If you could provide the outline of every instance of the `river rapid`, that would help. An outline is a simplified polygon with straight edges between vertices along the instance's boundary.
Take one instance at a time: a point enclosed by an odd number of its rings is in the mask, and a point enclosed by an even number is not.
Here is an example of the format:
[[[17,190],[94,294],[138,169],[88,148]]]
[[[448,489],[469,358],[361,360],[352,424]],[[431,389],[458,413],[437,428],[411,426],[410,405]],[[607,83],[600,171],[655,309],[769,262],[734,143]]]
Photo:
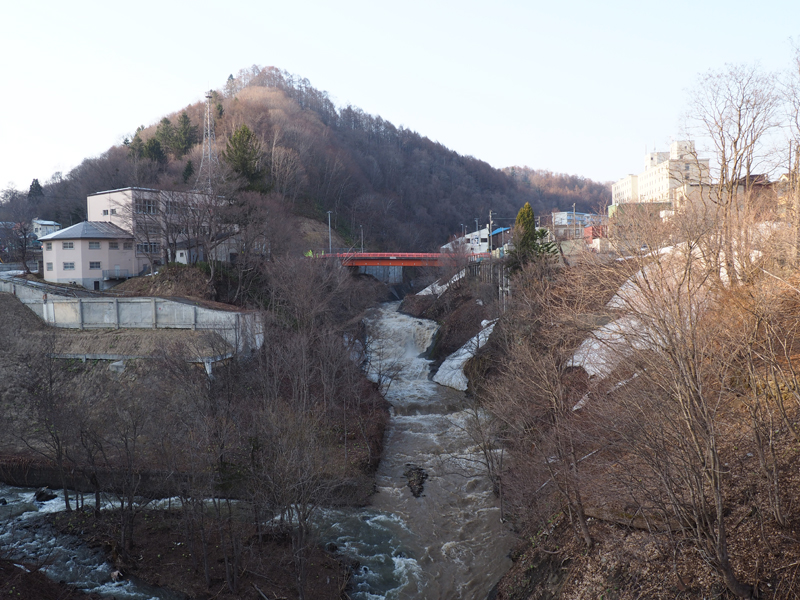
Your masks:
[[[357,588],[352,598],[361,600],[418,598],[484,600],[512,563],[508,557],[515,540],[501,521],[499,506],[471,439],[465,431],[468,418],[464,393],[435,384],[429,377],[431,361],[423,357],[436,333],[437,323],[398,313],[399,303],[390,303],[372,311],[366,320],[368,331],[368,376],[382,385],[393,408],[371,508],[351,515],[338,511],[327,512],[322,536],[338,544],[342,552],[358,560],[363,567],[356,573]],[[408,484],[408,471],[417,467],[427,475],[422,494],[415,498]]]
[[[437,326],[433,321],[416,319],[398,312],[399,302],[377,307],[368,315],[367,374],[373,381],[380,382],[392,409],[371,507],[363,509],[326,509],[319,512],[317,523],[322,543],[335,544],[341,554],[359,564],[354,573],[353,600],[443,599],[485,600],[502,575],[511,567],[509,553],[516,540],[502,523],[500,511],[484,469],[474,459],[479,458],[466,431],[465,394],[435,383],[429,378],[431,361],[422,357],[433,341]],[[0,497],[7,501],[0,509],[0,547],[14,560],[46,563],[49,576],[104,595],[136,600],[176,598],[172,592],[135,581],[110,583],[110,566],[99,551],[89,549],[75,538],[59,535],[42,524],[36,514],[64,509],[62,496],[43,504],[33,500],[35,490],[0,486]],[[418,498],[413,494],[408,484],[410,471],[424,487]]]

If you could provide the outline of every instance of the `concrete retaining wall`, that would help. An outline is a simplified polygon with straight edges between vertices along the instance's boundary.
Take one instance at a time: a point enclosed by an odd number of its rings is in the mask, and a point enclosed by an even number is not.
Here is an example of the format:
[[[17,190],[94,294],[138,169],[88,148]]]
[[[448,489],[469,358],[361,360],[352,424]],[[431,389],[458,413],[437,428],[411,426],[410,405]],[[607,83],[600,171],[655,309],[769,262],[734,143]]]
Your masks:
[[[403,283],[403,267],[399,266],[359,266],[358,271],[372,276],[384,283],[393,284]]]
[[[87,329],[106,328],[135,328],[158,329],[167,328],[213,330],[223,337],[239,354],[260,348],[264,341],[263,323],[258,313],[208,309],[191,303],[155,298],[110,298],[106,297],[76,298],[44,293],[41,288],[30,287],[11,280],[0,280],[0,291],[11,293],[43,320],[52,325],[65,328]]]

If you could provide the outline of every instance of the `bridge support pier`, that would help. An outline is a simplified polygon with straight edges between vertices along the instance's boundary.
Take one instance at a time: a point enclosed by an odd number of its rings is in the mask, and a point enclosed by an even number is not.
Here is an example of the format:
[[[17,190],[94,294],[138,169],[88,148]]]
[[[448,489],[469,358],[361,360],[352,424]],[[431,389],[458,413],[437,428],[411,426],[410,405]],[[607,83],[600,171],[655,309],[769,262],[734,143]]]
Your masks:
[[[399,284],[403,282],[403,266],[359,266],[358,269],[360,273],[371,275],[383,283],[392,284]]]

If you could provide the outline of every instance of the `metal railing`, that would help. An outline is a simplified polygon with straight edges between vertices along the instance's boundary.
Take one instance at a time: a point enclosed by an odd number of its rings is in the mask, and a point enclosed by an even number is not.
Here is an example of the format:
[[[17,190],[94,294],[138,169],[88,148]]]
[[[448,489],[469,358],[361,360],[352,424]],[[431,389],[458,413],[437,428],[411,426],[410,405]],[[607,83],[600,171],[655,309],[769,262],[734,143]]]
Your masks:
[[[128,269],[111,269],[109,270],[103,270],[102,272],[104,280],[123,279],[127,279],[131,277],[130,273]]]

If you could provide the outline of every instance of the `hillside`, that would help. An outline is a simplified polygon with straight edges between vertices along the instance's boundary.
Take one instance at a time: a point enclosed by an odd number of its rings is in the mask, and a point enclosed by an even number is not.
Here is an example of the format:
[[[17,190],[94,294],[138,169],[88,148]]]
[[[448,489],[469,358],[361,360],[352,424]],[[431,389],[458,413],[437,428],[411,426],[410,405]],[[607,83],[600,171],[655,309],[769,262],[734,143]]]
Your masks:
[[[293,212],[321,220],[331,211],[332,225],[351,245],[360,240],[362,228],[366,246],[372,249],[428,250],[438,247],[465,224],[487,221],[490,209],[496,219],[512,219],[527,200],[539,214],[557,208],[565,210],[575,203],[578,210],[590,211],[610,198],[608,186],[572,176],[551,174],[546,187],[511,170],[501,171],[476,158],[462,156],[412,130],[397,126],[354,106],[336,107],[325,92],[313,88],[308,81],[272,67],[253,67],[229,78],[224,90],[214,91],[215,128],[219,151],[223,154],[232,135],[244,124],[252,131],[254,143],[253,172],[247,175],[248,188],[280,197]],[[63,177],[59,175],[43,186],[42,195],[33,196],[36,215],[69,224],[85,219],[86,194],[133,185],[182,189],[192,188],[200,162],[204,103],[185,107],[147,127],[140,127],[126,145],[112,147],[99,157],[89,158]],[[587,184],[575,187],[575,180]]]

